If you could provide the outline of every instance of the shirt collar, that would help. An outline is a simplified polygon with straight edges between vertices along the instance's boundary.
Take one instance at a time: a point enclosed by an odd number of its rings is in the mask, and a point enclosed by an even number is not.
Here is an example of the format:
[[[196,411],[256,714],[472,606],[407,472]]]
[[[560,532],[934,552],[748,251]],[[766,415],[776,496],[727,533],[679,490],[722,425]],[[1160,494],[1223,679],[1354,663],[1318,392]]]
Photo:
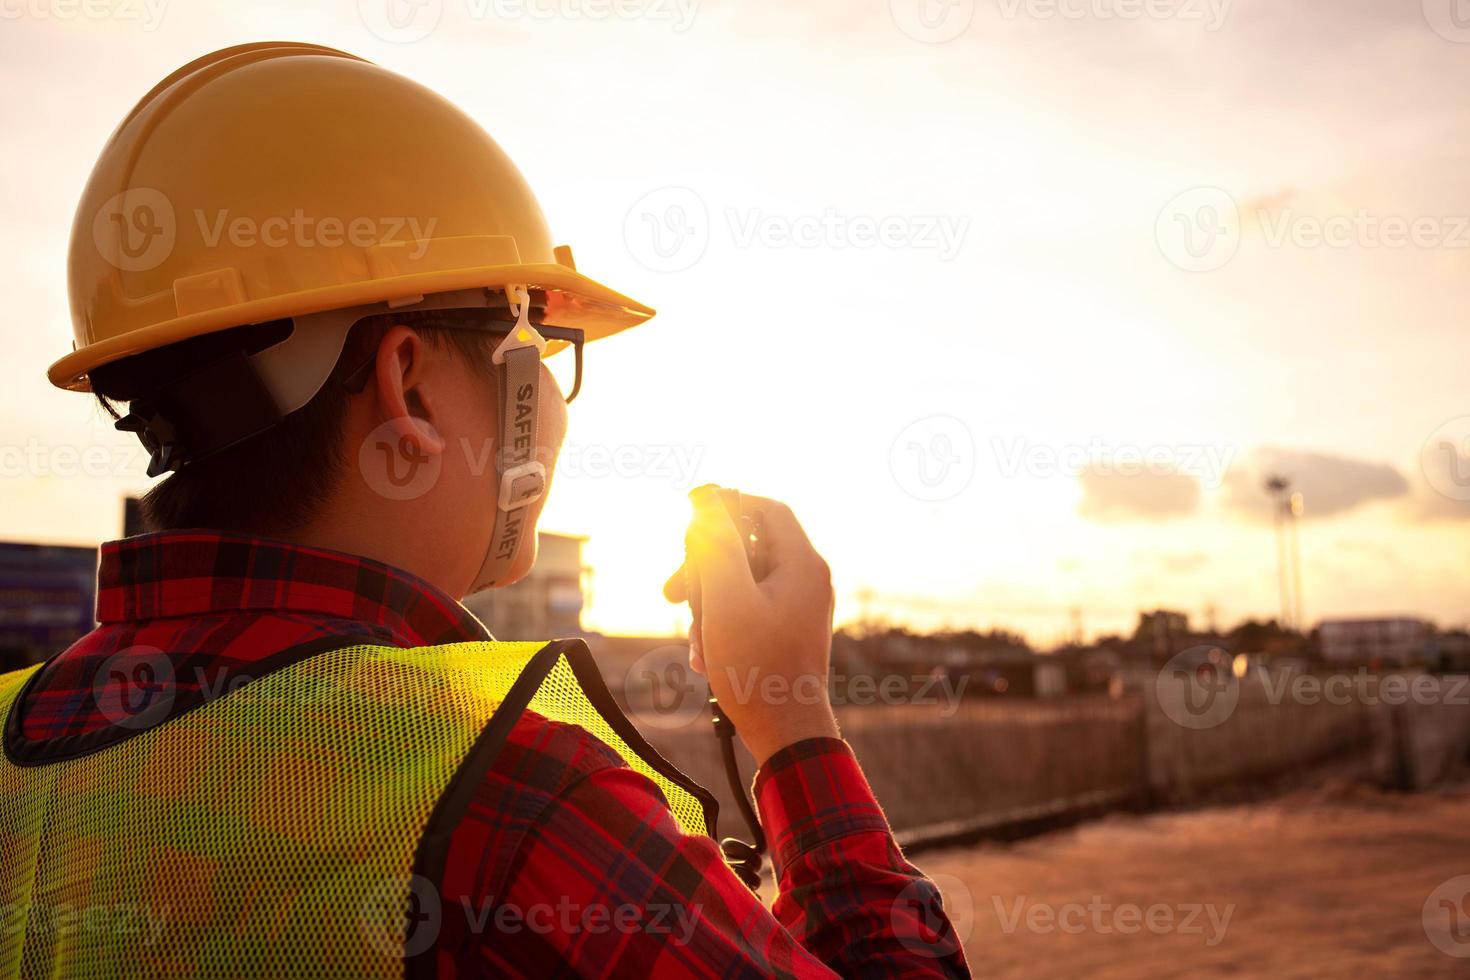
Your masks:
[[[368,558],[253,536],[194,530],[160,532],[104,543],[99,554],[97,620],[103,623],[261,611],[320,615],[386,628],[401,645],[412,646],[490,639],[485,627],[459,603],[416,575]]]

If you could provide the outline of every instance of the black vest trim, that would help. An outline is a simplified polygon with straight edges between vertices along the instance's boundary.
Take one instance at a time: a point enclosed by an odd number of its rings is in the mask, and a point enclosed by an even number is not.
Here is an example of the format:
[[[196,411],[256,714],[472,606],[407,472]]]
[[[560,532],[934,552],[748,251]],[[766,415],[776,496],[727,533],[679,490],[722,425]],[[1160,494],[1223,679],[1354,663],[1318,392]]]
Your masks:
[[[694,796],[703,811],[708,834],[714,838],[719,805],[711,793],[677,769],[645,740],[612,697],[584,639],[552,640],[532,657],[484,728],[433,809],[417,848],[412,873],[437,889],[442,881],[451,838],[517,722],[560,657],[565,656],[584,695],[614,732],[652,769]],[[437,976],[437,944],[433,944],[426,950],[405,960],[405,980],[434,980]]]

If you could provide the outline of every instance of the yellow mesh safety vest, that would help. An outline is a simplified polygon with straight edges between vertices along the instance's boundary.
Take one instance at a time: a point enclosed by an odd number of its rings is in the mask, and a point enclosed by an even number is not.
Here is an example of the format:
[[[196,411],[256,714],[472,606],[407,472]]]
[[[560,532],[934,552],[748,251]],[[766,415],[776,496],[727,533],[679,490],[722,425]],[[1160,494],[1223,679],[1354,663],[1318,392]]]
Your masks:
[[[301,657],[218,696],[170,706],[168,720],[98,745],[83,736],[71,757],[49,762],[13,751],[18,722],[11,709],[38,668],[0,676],[0,716],[7,719],[6,757],[0,761],[0,977],[191,976],[396,977],[433,974],[434,904],[449,837],[512,726],[525,709],[583,727],[660,787],[685,832],[714,835],[714,800],[650,749],[613,702],[581,640],[546,643],[475,642],[413,649],[358,645],[322,652],[300,648]]]

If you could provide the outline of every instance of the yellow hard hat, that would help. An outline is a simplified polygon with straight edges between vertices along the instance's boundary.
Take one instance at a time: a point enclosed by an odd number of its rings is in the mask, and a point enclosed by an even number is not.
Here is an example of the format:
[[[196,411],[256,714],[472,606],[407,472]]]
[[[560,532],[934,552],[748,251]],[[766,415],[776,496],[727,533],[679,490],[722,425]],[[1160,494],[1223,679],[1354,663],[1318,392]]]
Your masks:
[[[544,324],[580,328],[591,341],[643,322],[655,311],[578,273],[568,247],[554,247],[539,205],[519,171],[493,140],[467,115],[430,90],[345,52],[308,44],[272,42],[231,47],[194,61],[167,77],[138,103],[105,145],[78,206],[69,249],[69,291],[75,335],[74,350],[51,366],[48,377],[59,387],[90,391],[89,372],[114,361],[228,328],[381,303],[400,309],[437,294],[522,285],[536,298]]]

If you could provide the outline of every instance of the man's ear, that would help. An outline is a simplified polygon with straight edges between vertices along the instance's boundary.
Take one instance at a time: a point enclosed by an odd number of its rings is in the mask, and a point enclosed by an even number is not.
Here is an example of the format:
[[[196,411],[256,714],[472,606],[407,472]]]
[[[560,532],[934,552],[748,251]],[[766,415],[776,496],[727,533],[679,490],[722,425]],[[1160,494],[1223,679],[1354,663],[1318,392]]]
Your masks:
[[[421,335],[404,325],[392,325],[385,333],[378,345],[374,368],[376,384],[373,388],[379,424],[387,426],[404,448],[416,450],[419,455],[439,455],[444,451],[445,441],[439,433],[435,417],[436,404],[427,384],[429,350]]]

